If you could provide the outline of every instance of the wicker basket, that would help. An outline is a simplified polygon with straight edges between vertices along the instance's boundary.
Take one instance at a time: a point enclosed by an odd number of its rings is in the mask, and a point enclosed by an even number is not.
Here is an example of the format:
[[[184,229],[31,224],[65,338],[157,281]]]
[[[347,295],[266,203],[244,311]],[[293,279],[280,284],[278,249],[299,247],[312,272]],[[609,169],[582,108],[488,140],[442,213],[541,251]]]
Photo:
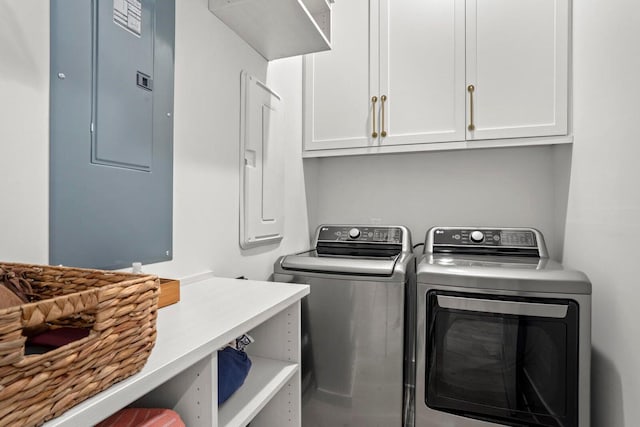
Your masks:
[[[71,407],[115,383],[140,371],[144,365],[155,343],[159,281],[157,277],[106,271],[61,267],[0,263],[4,269],[28,269],[26,276],[39,300],[34,302],[0,310],[0,426],[36,426],[61,414]],[[43,325],[51,329],[61,325],[88,328],[89,336],[43,354],[25,356],[25,335],[28,329]]]

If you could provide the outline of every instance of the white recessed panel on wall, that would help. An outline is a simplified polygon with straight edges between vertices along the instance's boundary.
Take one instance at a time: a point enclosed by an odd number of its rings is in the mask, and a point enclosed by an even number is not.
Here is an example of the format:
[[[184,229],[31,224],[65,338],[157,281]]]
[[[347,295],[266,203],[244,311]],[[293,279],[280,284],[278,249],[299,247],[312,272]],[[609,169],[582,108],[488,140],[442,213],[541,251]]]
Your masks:
[[[280,97],[272,91],[263,83],[247,73],[241,72],[241,114],[240,155],[240,246],[245,249],[260,245],[279,243],[283,236],[284,168],[282,157],[282,145],[280,129]]]

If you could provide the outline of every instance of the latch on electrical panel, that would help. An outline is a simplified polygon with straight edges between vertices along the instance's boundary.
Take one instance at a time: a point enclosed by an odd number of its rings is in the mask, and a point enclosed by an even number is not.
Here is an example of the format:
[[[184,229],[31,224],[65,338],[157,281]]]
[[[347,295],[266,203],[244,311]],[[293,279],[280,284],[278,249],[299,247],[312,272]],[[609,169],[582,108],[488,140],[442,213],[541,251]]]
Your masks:
[[[152,80],[150,76],[139,71],[137,73],[137,86],[150,91],[152,90]]]

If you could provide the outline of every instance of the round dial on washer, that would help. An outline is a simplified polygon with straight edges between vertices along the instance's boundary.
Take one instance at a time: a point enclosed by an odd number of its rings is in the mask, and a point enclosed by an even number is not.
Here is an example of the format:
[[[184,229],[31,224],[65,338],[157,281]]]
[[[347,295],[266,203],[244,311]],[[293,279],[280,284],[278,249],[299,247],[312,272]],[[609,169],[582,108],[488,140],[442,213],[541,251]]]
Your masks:
[[[361,234],[359,229],[357,228],[351,228],[348,233],[350,238],[355,239],[359,237],[360,235]]]
[[[477,231],[473,231],[470,235],[471,240],[476,243],[482,242],[484,239],[484,235],[481,231],[475,230]]]

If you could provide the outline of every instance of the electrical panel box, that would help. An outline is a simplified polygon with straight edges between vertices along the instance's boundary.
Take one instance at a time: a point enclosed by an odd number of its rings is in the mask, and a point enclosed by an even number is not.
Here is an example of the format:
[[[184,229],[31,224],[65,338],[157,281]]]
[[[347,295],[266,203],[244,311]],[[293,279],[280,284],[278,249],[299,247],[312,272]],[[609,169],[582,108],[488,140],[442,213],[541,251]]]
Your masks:
[[[282,240],[284,228],[284,168],[280,127],[281,112],[281,99],[263,83],[247,73],[242,71],[241,80],[240,189],[240,247],[246,249],[261,245],[278,243]]]
[[[172,259],[173,80],[174,74],[175,0],[51,0],[50,203],[50,263],[86,267],[113,269],[131,266],[132,262],[152,263]]]

